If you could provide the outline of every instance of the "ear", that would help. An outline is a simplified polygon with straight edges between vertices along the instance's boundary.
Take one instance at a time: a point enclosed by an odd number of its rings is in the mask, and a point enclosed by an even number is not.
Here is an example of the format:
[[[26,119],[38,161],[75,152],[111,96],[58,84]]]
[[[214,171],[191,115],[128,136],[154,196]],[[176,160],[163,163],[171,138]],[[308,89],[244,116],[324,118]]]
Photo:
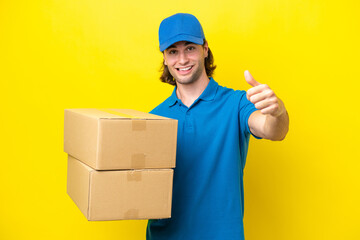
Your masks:
[[[165,57],[165,54],[163,52],[164,65],[168,65],[167,64]]]
[[[209,50],[208,46],[208,42],[205,40],[205,42],[203,46],[204,52],[204,56],[205,58],[208,57],[208,48]]]

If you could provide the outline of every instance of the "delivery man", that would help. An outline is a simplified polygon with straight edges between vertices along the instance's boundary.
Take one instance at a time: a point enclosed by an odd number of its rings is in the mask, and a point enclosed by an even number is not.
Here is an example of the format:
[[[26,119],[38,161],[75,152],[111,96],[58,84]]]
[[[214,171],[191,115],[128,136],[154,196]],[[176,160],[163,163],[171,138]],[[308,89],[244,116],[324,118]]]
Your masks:
[[[160,50],[163,54],[163,73],[160,80],[175,86],[173,94],[151,112],[155,114],[178,120],[178,134],[176,164],[174,172],[172,211],[172,217],[168,219],[155,219],[149,220],[146,235],[148,240],[235,240],[244,239],[243,217],[244,209],[243,172],[245,164],[250,134],[257,138],[263,138],[273,140],[283,140],[288,131],[289,118],[283,103],[267,85],[257,82],[247,70],[244,78],[251,87],[248,91],[235,90],[221,86],[211,77],[215,67],[213,63],[213,57],[207,42],[201,25],[194,15],[178,13],[163,20],[160,25],[159,34]]]

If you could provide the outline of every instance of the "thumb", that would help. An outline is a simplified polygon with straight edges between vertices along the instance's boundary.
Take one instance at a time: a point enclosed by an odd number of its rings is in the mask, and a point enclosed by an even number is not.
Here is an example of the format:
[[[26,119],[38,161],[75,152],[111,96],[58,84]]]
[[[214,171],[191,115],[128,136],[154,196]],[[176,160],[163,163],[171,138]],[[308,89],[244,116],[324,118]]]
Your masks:
[[[247,69],[244,73],[245,79],[249,85],[250,84],[253,87],[260,85],[262,85],[254,79],[248,70]]]

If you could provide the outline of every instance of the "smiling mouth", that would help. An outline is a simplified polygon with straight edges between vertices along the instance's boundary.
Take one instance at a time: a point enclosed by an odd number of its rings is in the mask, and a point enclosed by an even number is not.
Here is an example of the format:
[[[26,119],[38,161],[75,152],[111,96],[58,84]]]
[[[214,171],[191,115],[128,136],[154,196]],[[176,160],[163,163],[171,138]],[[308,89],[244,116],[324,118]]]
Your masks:
[[[183,71],[184,72],[189,70],[192,69],[193,66],[189,66],[189,67],[180,68],[176,68],[178,72],[179,71],[182,72]]]

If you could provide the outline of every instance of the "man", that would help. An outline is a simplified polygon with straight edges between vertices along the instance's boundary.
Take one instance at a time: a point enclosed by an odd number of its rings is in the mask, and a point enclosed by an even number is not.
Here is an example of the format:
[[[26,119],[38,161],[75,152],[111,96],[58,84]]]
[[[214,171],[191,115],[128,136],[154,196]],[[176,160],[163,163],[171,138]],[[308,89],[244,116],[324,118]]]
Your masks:
[[[244,207],[243,175],[250,134],[257,138],[264,138],[274,140],[283,140],[288,130],[289,119],[283,103],[268,86],[258,82],[245,70],[245,80],[253,87],[246,91],[237,91],[218,85],[211,76],[215,68],[213,64],[213,57],[199,22],[193,15],[179,13],[164,19],[160,25],[159,32],[160,50],[163,54],[164,70],[160,80],[175,85],[173,94],[151,112],[153,113],[178,120],[177,166],[174,171],[172,217],[168,219],[149,220],[146,234],[147,239],[156,240],[160,239],[173,240],[177,239],[188,240],[227,240],[244,239],[243,219]]]

